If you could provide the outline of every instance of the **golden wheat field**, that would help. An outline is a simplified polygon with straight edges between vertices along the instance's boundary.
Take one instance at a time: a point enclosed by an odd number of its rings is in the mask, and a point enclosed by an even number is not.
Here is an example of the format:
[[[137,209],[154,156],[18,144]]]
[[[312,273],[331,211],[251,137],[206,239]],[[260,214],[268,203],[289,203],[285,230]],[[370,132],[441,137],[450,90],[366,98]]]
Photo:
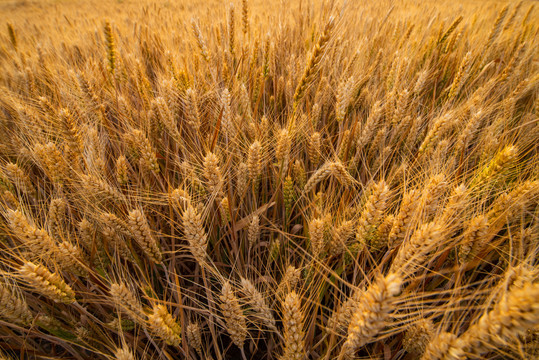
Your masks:
[[[539,358],[539,11],[535,1],[292,0],[168,1],[1,0],[0,25],[0,359],[132,360],[137,359],[339,360],[358,359],[395,360],[535,359]]]

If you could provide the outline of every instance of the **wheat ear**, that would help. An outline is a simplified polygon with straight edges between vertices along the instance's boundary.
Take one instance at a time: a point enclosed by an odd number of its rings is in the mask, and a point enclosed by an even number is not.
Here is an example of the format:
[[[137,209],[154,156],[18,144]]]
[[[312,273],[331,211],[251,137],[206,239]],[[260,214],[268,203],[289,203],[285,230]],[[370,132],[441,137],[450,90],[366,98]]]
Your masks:
[[[134,237],[137,242],[152,261],[157,264],[161,263],[162,259],[162,254],[159,248],[158,243],[152,234],[146,218],[140,210],[133,210],[129,212],[128,218],[128,222],[130,230]]]
[[[189,250],[200,265],[203,266],[206,262],[206,258],[207,236],[204,229],[202,219],[193,206],[189,204],[183,215],[183,221],[185,236],[189,246]]]
[[[401,277],[396,274],[392,273],[384,277],[379,277],[362,295],[360,302],[353,315],[348,330],[348,334],[345,342],[341,350],[340,357],[345,359],[352,358],[357,350],[361,347],[375,340],[375,336],[387,325],[390,312],[394,309],[393,304],[395,296],[399,294],[402,281]]]
[[[122,346],[124,347],[119,348],[118,347],[114,353],[116,360],[135,360],[135,358],[130,348],[126,346]]]
[[[60,302],[68,304],[75,302],[75,293],[71,287],[65,283],[65,282],[57,273],[51,273],[48,269],[41,265],[37,265],[31,262],[26,262],[19,268],[19,272],[22,278],[32,286],[36,292],[38,292],[50,298],[56,302]]]
[[[267,303],[262,293],[258,291],[252,282],[245,278],[241,278],[241,285],[244,292],[247,296],[249,302],[253,307],[255,311],[264,324],[270,328],[275,328],[275,320],[272,313],[270,308]]]
[[[243,313],[238,299],[235,295],[231,284],[227,281],[223,285],[220,297],[221,303],[220,305],[228,332],[234,344],[242,349],[247,336],[246,320]]]
[[[8,289],[7,284],[0,283],[0,317],[16,324],[27,324],[31,323],[33,317],[31,313],[25,300],[17,296],[11,291]]]
[[[200,355],[202,355],[202,337],[200,327],[198,323],[196,322],[192,322],[187,326],[186,331],[188,342],[193,349]]]
[[[296,292],[291,292],[285,298],[282,305],[284,334],[283,333],[284,341],[284,352],[281,358],[283,360],[303,360],[306,354],[305,349],[305,339],[304,341],[305,334],[303,328],[303,320],[304,316],[301,307],[301,300],[299,296]]]
[[[148,322],[151,329],[154,333],[156,335],[165,341],[168,345],[179,346],[181,341],[181,328],[180,326],[173,317],[168,311],[166,307],[162,305],[157,305],[152,308],[152,313],[148,315]]]
[[[113,301],[115,305],[135,321],[138,322],[146,318],[145,314],[143,310],[142,306],[133,293],[129,289],[125,284],[121,283],[113,283],[110,287],[110,294]]]

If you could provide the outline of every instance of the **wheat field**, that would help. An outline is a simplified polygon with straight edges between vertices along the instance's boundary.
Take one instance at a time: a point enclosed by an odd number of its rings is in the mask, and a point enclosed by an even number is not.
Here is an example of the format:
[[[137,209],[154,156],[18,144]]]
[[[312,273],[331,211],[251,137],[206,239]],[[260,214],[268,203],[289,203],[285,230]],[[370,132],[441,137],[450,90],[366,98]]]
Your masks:
[[[335,0],[135,1],[30,0],[0,2],[0,190],[0,359],[214,359],[321,360],[369,359],[392,360],[529,359],[539,358],[539,10],[533,1],[343,1]]]

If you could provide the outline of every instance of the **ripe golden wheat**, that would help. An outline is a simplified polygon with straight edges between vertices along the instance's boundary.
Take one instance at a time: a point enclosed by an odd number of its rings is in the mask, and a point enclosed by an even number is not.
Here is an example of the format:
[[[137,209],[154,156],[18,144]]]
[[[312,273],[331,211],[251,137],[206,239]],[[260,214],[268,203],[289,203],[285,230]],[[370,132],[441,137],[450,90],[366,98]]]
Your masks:
[[[226,5],[216,1],[39,1],[0,2],[0,11],[8,21],[0,35],[0,359],[387,359],[530,359],[539,357],[539,19],[533,1],[281,1],[241,0]]]

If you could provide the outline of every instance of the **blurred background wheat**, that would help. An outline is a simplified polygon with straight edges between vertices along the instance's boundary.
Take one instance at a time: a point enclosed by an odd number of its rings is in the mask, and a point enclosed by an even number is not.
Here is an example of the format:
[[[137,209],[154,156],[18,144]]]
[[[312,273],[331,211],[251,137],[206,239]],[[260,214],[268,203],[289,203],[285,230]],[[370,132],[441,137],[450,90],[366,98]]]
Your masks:
[[[532,1],[267,1],[58,1],[1,1],[0,60],[0,359],[408,359],[531,359],[539,357],[539,131],[538,12]]]

